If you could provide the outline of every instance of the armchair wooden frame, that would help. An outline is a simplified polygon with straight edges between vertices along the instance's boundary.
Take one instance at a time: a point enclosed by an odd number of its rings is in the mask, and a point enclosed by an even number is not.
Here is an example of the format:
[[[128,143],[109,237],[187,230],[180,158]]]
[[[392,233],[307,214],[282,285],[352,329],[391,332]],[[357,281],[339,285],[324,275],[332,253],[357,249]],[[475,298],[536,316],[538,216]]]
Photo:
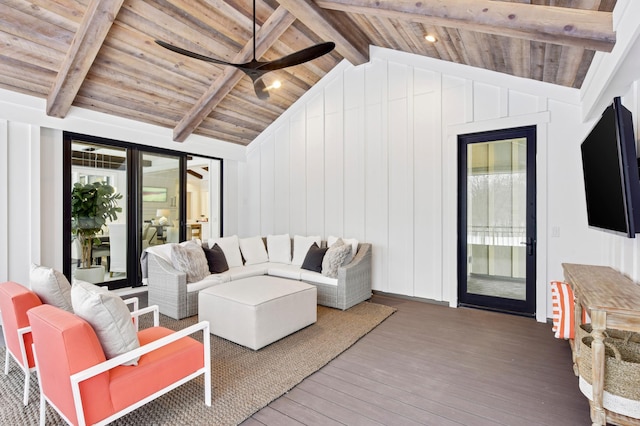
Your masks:
[[[80,390],[80,383],[116,367],[126,362],[151,352],[194,333],[202,331],[203,335],[203,350],[204,360],[203,367],[160,390],[99,421],[94,425],[105,425],[153,400],[202,374],[204,375],[205,404],[211,407],[211,370],[210,347],[210,335],[209,324],[206,320],[149,343],[136,349],[100,363],[70,376],[75,411],[79,426],[86,425],[84,413],[82,396]],[[46,421],[46,403],[49,403],[68,424],[73,424],[45,394],[41,386],[40,399],[40,425],[44,426]],[[157,304],[149,307],[132,312],[132,316],[137,325],[137,318],[142,314],[153,313],[154,326],[159,326],[159,310]],[[36,361],[36,368],[39,376],[37,347],[33,344],[33,350]]]

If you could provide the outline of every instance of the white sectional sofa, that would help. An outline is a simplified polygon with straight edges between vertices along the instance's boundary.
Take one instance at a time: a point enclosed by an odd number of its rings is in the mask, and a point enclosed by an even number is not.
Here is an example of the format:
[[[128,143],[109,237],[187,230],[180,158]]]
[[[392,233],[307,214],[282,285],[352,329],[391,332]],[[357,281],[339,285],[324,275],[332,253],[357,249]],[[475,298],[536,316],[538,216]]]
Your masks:
[[[229,269],[225,272],[207,275],[204,279],[195,282],[187,283],[187,274],[173,267],[171,256],[170,243],[160,246],[148,247],[147,252],[147,269],[148,303],[158,305],[162,314],[178,319],[198,314],[198,291],[214,285],[260,275],[268,275],[302,281],[316,286],[317,290],[318,304],[344,310],[371,297],[371,243],[357,243],[357,251],[349,263],[338,268],[336,278],[331,278],[318,272],[302,269],[301,265],[272,261],[274,259],[287,261],[273,256],[267,258],[264,262],[252,263],[263,259],[248,261],[245,255],[239,263],[233,260],[234,256],[225,252],[229,261]],[[294,262],[299,254],[295,252],[294,239],[290,239]],[[263,238],[266,252],[267,239]],[[321,245],[326,247],[326,241],[321,241]]]

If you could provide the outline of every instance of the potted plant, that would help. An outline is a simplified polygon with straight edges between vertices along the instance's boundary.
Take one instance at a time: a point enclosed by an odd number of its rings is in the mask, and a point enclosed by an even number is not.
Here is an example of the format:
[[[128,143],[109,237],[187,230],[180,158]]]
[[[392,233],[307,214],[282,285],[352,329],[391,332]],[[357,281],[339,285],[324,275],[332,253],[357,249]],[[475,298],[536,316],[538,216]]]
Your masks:
[[[82,249],[81,258],[81,268],[87,269],[91,267],[91,253],[93,245],[101,243],[97,236],[102,231],[102,227],[109,221],[115,221],[118,213],[122,213],[122,208],[118,206],[118,200],[122,199],[122,195],[115,192],[114,188],[105,182],[96,182],[88,184],[75,183],[72,190],[71,205],[72,234],[77,238]]]

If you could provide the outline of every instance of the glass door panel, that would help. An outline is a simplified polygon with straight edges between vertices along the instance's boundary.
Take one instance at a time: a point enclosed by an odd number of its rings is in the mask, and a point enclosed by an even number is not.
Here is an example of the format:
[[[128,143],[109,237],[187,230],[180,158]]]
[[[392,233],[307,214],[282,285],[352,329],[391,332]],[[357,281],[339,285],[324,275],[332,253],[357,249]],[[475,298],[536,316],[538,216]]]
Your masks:
[[[469,261],[467,271],[467,293],[522,300],[526,300],[526,268],[526,248],[520,243],[526,241],[526,139],[520,139],[471,144],[467,146],[467,250]]]
[[[198,238],[205,242],[212,238],[220,237],[219,203],[220,197],[220,160],[198,157],[189,157],[187,163],[186,211],[186,239]],[[213,200],[216,205],[211,205]]]
[[[459,137],[459,240],[458,244],[459,262],[459,304],[473,306],[533,316],[535,312],[535,234],[536,230],[535,209],[535,126],[464,135]]]
[[[180,190],[180,157],[168,155],[142,152],[141,157],[142,172],[141,177],[141,213],[142,221],[140,229],[141,234],[142,250],[150,246],[180,241],[181,212],[180,201],[181,197]]]
[[[108,283],[127,279],[127,179],[127,149],[74,140],[71,144],[71,189],[72,193],[71,224],[71,276],[97,284]],[[104,193],[110,200],[111,211],[95,206],[104,204]]]

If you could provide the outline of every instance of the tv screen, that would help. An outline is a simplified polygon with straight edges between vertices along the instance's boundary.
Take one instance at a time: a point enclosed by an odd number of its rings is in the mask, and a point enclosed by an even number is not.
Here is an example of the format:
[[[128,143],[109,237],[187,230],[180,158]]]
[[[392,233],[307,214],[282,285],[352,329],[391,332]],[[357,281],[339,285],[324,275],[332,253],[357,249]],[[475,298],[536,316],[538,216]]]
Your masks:
[[[581,146],[586,198],[588,221],[590,227],[625,235],[633,239],[640,225],[640,181],[631,113],[621,103],[620,98],[615,98],[613,104],[608,107]]]

